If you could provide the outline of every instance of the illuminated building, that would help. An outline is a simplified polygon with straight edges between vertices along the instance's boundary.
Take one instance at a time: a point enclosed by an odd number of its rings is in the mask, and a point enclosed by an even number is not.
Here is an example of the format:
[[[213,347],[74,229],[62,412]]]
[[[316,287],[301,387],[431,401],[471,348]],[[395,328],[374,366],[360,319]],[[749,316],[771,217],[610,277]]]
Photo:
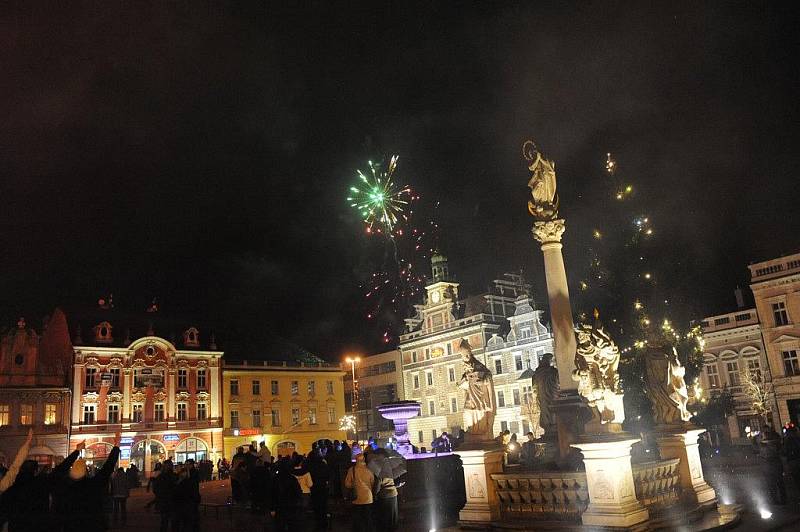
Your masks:
[[[748,374],[765,385],[769,378],[758,316],[755,309],[740,309],[734,312],[704,318],[701,323],[704,343],[703,356],[703,368],[700,381],[703,396],[708,397],[726,388],[732,392],[735,403],[735,414],[727,417],[726,431],[732,442],[746,443],[748,428],[752,432],[761,430],[763,422],[760,417],[753,409],[752,402],[743,391],[743,380]]]
[[[101,310],[75,319],[73,393],[71,447],[86,439],[86,461],[100,463],[111,449],[115,431],[122,434],[121,465],[135,464],[148,475],[157,463],[169,457],[178,464],[190,458],[216,460],[222,453],[222,413],[220,405],[221,359],[224,352],[217,350],[213,335],[204,337],[198,329],[189,325],[168,324],[152,312],[145,316],[124,316],[101,302]],[[180,344],[174,339],[168,340],[155,334],[158,327],[182,331]],[[83,334],[82,323],[91,323],[89,334]]]
[[[777,407],[777,422],[784,424],[790,421],[796,424],[800,423],[800,253],[748,265],[752,276],[750,286],[754,296],[766,350],[766,356],[772,378],[775,403]]]
[[[384,419],[376,409],[382,403],[397,401],[404,396],[402,373],[401,357],[399,349],[360,358],[355,367],[358,390],[357,426],[359,440],[366,440],[369,436],[374,436],[384,440],[393,433],[393,426],[391,421]],[[352,411],[353,384],[351,373],[351,365],[344,360],[341,364],[342,370],[346,372],[344,386],[347,413]]]
[[[500,337],[506,329],[508,318],[513,316],[517,309],[517,301],[530,291],[519,275],[507,274],[501,279],[494,281],[490,292],[462,299],[459,295],[459,284],[450,279],[446,257],[437,254],[432,257],[432,283],[426,286],[426,296],[423,304],[415,305],[416,313],[414,317],[405,320],[407,331],[400,338],[405,399],[418,401],[422,404],[420,416],[409,420],[409,436],[414,445],[427,447],[444,430],[456,435],[463,425],[464,392],[458,386],[463,370],[458,348],[462,339],[468,339],[476,358],[496,373],[496,361],[506,359],[519,350],[515,346],[495,343],[492,347],[497,356],[489,358],[486,353],[487,342],[494,336]],[[510,410],[496,417],[494,431],[499,432],[502,421],[509,422],[515,415]],[[499,389],[511,391],[509,402],[513,404],[513,386],[504,379],[497,378]]]
[[[72,350],[65,315],[57,309],[43,327],[41,336],[21,318],[14,326],[4,332],[0,341],[0,463],[9,464],[24,441],[31,427],[35,431],[28,457],[42,464],[50,464],[67,455],[70,396],[69,373],[72,357]]]
[[[332,440],[345,438],[345,432],[339,430],[339,418],[345,414],[343,379],[345,371],[285,342],[280,342],[273,346],[264,348],[265,358],[226,356],[223,369],[223,380],[225,452],[229,459],[236,451],[236,447],[264,441],[273,456],[309,452],[314,441],[326,438]]]

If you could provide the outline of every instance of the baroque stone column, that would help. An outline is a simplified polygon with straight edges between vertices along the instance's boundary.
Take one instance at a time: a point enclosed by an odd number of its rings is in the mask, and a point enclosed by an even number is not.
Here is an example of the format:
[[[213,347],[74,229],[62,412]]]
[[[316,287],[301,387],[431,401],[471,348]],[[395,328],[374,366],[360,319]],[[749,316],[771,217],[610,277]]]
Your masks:
[[[562,392],[578,389],[571,377],[571,370],[574,365],[576,344],[569,293],[562,251],[561,238],[565,230],[565,222],[562,218],[554,220],[534,222],[532,231],[535,239],[540,242],[543,255],[546,281],[554,341],[556,363],[559,369],[559,385]]]

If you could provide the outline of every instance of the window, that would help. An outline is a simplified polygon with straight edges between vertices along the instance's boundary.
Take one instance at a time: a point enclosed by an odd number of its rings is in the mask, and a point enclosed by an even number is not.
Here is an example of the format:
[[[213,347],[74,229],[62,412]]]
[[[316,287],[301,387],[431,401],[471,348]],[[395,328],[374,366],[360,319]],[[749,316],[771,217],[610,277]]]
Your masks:
[[[239,394],[239,383],[238,379],[231,379],[230,382],[230,395],[233,396],[238,396]]]
[[[277,408],[272,408],[271,411],[271,422],[273,427],[278,427],[281,425],[280,410]]]
[[[206,403],[198,403],[197,406],[197,419],[201,421],[206,420],[207,418],[207,407]]]
[[[326,382],[327,395],[334,395],[334,382],[330,380]]]
[[[448,356],[452,354],[452,343],[448,342],[446,345],[446,352]]]
[[[143,422],[143,404],[139,403],[132,404],[132,422],[139,423]]]
[[[261,426],[261,413],[260,409],[256,409],[252,410],[252,427],[255,428],[260,428]]]
[[[296,425],[300,423],[300,408],[298,407],[292,407],[291,412],[291,417],[293,426],[294,425]]]
[[[756,382],[762,382],[762,376],[760,366],[760,362],[757,358],[747,359],[747,369],[748,373],[752,380]]]
[[[424,438],[423,431],[421,430],[419,431],[418,432],[418,440],[420,444],[422,444],[424,440]]]
[[[514,355],[515,366],[515,370],[517,371],[521,371],[523,370],[523,366],[522,355],[521,353]]]
[[[433,374],[431,371],[427,371],[426,374],[426,384],[429,386],[433,386]]]
[[[198,369],[197,372],[197,389],[201,390],[205,390],[206,388],[206,370],[204,369]]]
[[[271,394],[274,395],[278,395],[279,391],[279,385],[277,380],[272,380],[271,383]]]
[[[119,388],[120,386],[120,368],[112,368],[108,371],[111,373],[111,387],[114,388]]]
[[[740,321],[745,321],[751,318],[751,314],[749,313],[742,313],[744,314],[739,314],[735,315],[735,321],[739,322]]]
[[[177,406],[177,420],[180,421],[186,421],[187,419],[187,404],[185,403],[178,403]]]
[[[260,380],[253,380],[252,383],[252,395],[260,395]]]
[[[720,387],[720,382],[717,364],[715,363],[709,363],[705,365],[706,372],[709,382],[709,387],[716,388]]]
[[[57,421],[57,405],[55,404],[49,403],[44,405],[44,425],[55,425]]]
[[[317,424],[317,412],[315,407],[309,407],[308,414],[309,420],[309,424],[313,425]]]
[[[84,405],[83,412],[83,424],[95,424],[95,405]]]
[[[328,407],[327,411],[328,415],[328,424],[332,424],[336,423],[336,418],[335,407],[330,406],[332,407]]]
[[[502,374],[502,362],[501,358],[498,358],[494,360],[495,374]]]
[[[448,369],[448,378],[449,382],[455,382],[455,369],[453,366],[449,366]]]
[[[726,368],[728,375],[729,384],[732,386],[740,386],[740,379],[738,363],[734,361],[726,363]]]
[[[85,388],[94,388],[95,386],[96,376],[97,372],[97,368],[86,368],[85,379]]]
[[[430,415],[435,415],[435,401],[431,400],[428,403],[429,416]]]
[[[416,351],[412,351],[412,362],[417,362],[417,353]]]
[[[438,436],[436,428],[431,430],[432,440],[436,440],[436,439]]]
[[[10,406],[7,404],[0,404],[0,427],[4,426],[8,426],[10,423]]]
[[[791,350],[782,352],[785,373],[787,377],[788,376],[800,375],[800,360],[798,360],[797,351],[795,350]]]
[[[119,404],[108,404],[108,411],[107,422],[110,424],[115,424],[119,423]]]
[[[299,382],[297,381],[291,381],[291,394],[294,395],[298,395],[299,393]]]
[[[20,425],[33,425],[33,404],[20,404]]]
[[[425,351],[425,360],[430,360],[430,348],[426,348]]]
[[[501,421],[501,431],[505,431],[508,430],[508,422],[506,421]]]
[[[786,325],[789,323],[788,316],[785,304],[785,302],[781,302],[772,303],[772,308],[775,324],[776,327]]]
[[[179,389],[187,389],[188,371],[185,369],[178,369],[177,376],[177,385]]]
[[[307,392],[309,396],[314,396],[316,390],[315,381],[312,380],[307,382]]]
[[[514,389],[512,390],[513,400],[513,404],[517,406],[521,405],[520,396],[520,390],[518,389]]]
[[[498,403],[498,407],[504,407],[505,405],[505,401],[504,392],[502,391],[498,391],[497,393]]]
[[[714,320],[714,325],[717,326],[726,324],[730,323],[730,318],[728,317],[721,317],[723,318],[718,318]]]
[[[420,387],[419,374],[413,374],[412,378],[413,380],[413,388],[415,389],[419,389]]]
[[[451,413],[454,413],[458,411],[458,402],[457,398],[453,397],[450,399],[450,403]]]
[[[154,421],[161,422],[165,421],[165,405],[162,403],[156,403],[154,411]]]
[[[520,338],[523,339],[529,338],[532,336],[530,327],[522,327],[520,331]]]
[[[230,416],[231,428],[237,429],[240,428],[239,419],[239,414],[238,410],[231,410],[230,412]]]

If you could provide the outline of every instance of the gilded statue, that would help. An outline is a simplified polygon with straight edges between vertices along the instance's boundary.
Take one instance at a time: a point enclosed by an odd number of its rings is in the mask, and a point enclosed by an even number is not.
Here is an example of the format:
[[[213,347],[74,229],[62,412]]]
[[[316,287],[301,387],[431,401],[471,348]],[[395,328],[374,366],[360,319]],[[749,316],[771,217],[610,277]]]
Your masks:
[[[612,423],[622,423],[625,419],[623,404],[623,392],[621,388],[618,372],[620,353],[619,349],[610,337],[604,330],[602,324],[596,319],[594,325],[583,324],[576,330],[577,342],[577,350],[575,364],[577,369],[573,371],[572,379],[578,383],[578,393],[586,399],[589,406],[596,410],[596,414],[601,424]]]
[[[551,410],[558,396],[559,391],[558,370],[550,364],[554,355],[551,353],[546,353],[532,376],[532,387],[535,393],[538,403],[540,413],[539,416],[539,425],[545,432],[552,431],[555,424],[555,419]]]
[[[654,345],[649,347],[645,354],[645,390],[650,399],[653,406],[654,417],[657,424],[665,425],[676,424],[689,421],[691,415],[687,409],[688,397],[688,391],[684,378],[686,369],[680,363],[676,350],[665,345]]]
[[[475,441],[491,440],[493,435],[493,427],[496,411],[495,394],[493,384],[492,375],[489,369],[474,357],[470,344],[466,339],[462,339],[458,350],[462,357],[464,370],[459,387],[465,391],[465,404],[463,412],[464,427],[470,438]]]
[[[556,188],[556,182],[555,163],[543,157],[536,147],[533,141],[529,140],[523,144],[523,155],[528,162],[528,166],[531,176],[528,185],[531,190],[532,199],[528,201],[528,208],[531,215],[538,221],[544,222],[558,219],[559,200]]]

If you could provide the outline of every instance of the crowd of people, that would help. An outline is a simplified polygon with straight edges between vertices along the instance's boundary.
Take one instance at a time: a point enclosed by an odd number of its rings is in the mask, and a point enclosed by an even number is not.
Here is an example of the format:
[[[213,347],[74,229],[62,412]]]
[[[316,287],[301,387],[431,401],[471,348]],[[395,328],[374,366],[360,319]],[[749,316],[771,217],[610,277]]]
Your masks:
[[[353,531],[395,530],[398,520],[397,488],[395,482],[404,471],[400,466],[402,458],[394,451],[380,448],[371,440],[363,449],[355,441],[351,447],[345,442],[322,440],[313,444],[312,449],[307,455],[294,454],[273,457],[262,441],[257,450],[255,444],[238,448],[230,463],[231,501],[273,521],[277,531],[327,529],[330,525],[329,500],[351,500],[353,511]],[[398,465],[393,467],[392,460]]]

